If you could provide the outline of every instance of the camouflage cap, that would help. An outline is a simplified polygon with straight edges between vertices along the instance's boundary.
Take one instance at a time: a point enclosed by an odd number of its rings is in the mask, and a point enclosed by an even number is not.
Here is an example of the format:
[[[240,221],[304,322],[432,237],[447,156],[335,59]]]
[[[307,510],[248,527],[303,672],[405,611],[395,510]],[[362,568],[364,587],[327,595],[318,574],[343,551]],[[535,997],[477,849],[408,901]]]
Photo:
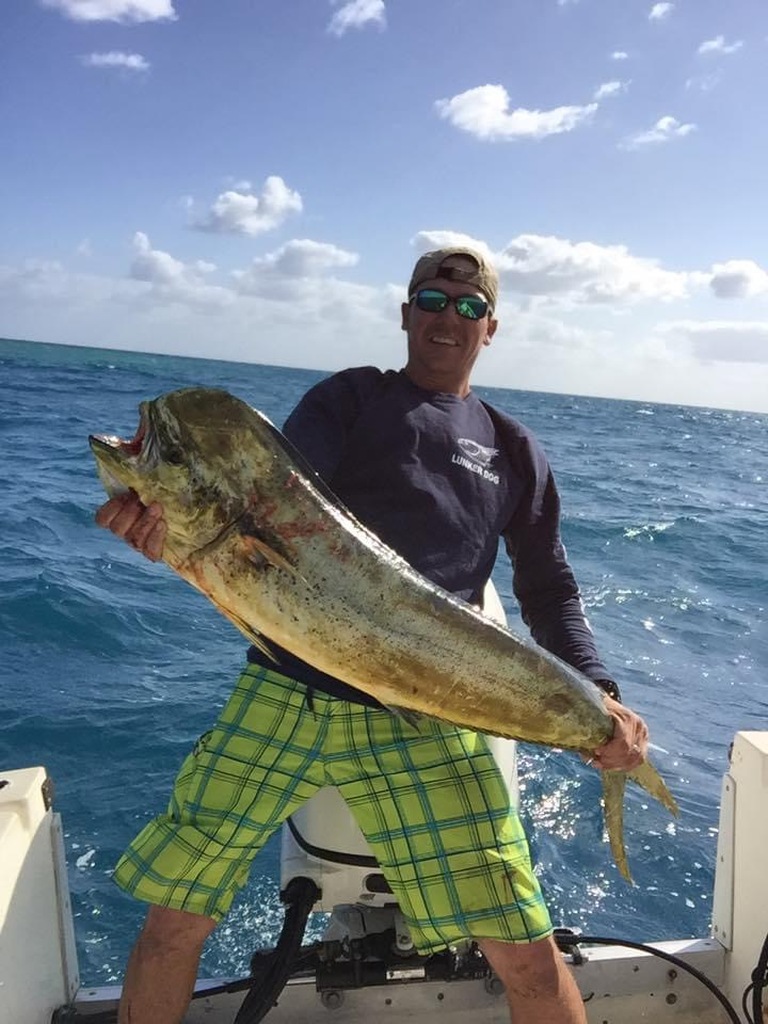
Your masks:
[[[499,282],[497,272],[488,259],[480,251],[467,247],[457,246],[442,248],[425,253],[416,262],[408,288],[409,300],[424,281],[440,278],[466,283],[483,292],[489,302],[492,311],[497,305]],[[477,265],[474,270],[468,270],[443,266],[444,262],[451,256],[467,256]]]

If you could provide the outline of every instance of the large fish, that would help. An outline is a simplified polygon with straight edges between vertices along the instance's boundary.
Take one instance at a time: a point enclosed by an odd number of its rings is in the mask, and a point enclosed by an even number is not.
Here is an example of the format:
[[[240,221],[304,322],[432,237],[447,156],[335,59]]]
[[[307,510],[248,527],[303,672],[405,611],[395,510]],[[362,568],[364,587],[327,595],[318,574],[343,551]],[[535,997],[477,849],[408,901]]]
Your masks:
[[[519,637],[424,578],[352,516],[268,419],[225,391],[190,387],[141,403],[139,429],[132,441],[99,435],[89,438],[102,481],[110,495],[133,488],[143,503],[160,502],[168,528],[162,559],[208,598],[252,641],[263,648],[272,640],[321,670],[376,697],[382,704],[410,716],[423,714],[486,733],[588,753],[611,737],[613,725],[596,684],[533,642]],[[606,821],[612,852],[623,875],[630,878],[623,841],[623,800],[626,772],[605,770],[603,777]],[[647,762],[628,774],[676,814],[675,802],[657,771]]]

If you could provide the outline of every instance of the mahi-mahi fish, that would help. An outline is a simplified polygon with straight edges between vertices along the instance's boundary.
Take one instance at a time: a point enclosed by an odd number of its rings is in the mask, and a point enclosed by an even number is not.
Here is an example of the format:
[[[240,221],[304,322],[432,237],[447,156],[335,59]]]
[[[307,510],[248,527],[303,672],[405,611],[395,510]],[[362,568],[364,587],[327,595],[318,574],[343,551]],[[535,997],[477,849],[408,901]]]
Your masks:
[[[98,434],[89,438],[102,482],[111,496],[131,488],[145,505],[160,503],[167,526],[162,558],[179,575],[207,596],[252,642],[268,652],[271,640],[321,670],[367,693],[412,722],[421,714],[485,733],[576,751],[587,756],[612,736],[613,720],[605,709],[600,688],[576,670],[530,640],[520,638],[467,603],[429,582],[364,526],[339,501],[268,418],[224,390],[188,387],[140,404],[140,425],[132,441]],[[647,760],[631,772],[602,771],[606,826],[612,852],[621,873],[630,879],[623,838],[623,800],[627,775],[677,814],[676,803],[656,770]]]

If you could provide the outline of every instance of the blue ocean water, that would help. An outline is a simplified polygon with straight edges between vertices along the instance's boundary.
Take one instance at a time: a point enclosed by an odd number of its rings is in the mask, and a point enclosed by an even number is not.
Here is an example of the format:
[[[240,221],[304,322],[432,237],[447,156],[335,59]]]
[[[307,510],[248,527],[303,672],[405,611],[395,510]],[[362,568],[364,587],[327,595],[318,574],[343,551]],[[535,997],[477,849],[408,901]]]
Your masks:
[[[626,701],[643,713],[662,752],[654,755],[682,807],[677,822],[634,789],[627,800],[626,838],[635,887],[620,879],[603,840],[598,776],[570,754],[525,746],[521,758],[522,808],[535,860],[556,922],[592,932],[645,940],[706,934],[709,926],[720,780],[735,730],[768,728],[768,641],[765,531],[768,518],[768,417],[756,414],[478,388],[480,395],[522,420],[539,435],[555,468],[564,504],[563,533],[603,655],[621,682]],[[88,985],[118,981],[144,910],[114,887],[110,873],[124,845],[147,819],[163,807],[177,766],[197,735],[209,727],[242,662],[245,642],[208,602],[165,568],[150,563],[93,524],[93,512],[104,499],[87,445],[89,432],[135,433],[138,401],[176,387],[199,384],[227,387],[279,423],[320,372],[0,340],[0,769],[44,764],[56,783],[56,808],[63,814],[81,972]],[[273,939],[283,918],[277,899],[278,844],[273,840],[258,858],[248,886],[205,950],[203,974],[245,973],[251,951]],[[494,577],[514,628],[519,627],[508,564],[502,555]]]

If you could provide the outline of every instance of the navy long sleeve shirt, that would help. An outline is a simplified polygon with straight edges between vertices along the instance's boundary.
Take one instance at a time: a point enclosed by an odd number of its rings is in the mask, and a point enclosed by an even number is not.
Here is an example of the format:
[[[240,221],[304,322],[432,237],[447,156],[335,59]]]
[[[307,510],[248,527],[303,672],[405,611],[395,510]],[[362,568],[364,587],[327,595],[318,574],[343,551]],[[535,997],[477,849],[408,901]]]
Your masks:
[[[465,397],[422,390],[403,373],[364,367],[335,373],[309,390],[285,423],[284,433],[356,517],[432,582],[470,602],[479,602],[496,560],[501,536],[512,561],[514,591],[534,640],[597,682],[610,683],[610,676],[598,656],[576,583],[560,538],[560,502],[548,461],[533,434],[517,421],[486,404],[471,392]],[[270,642],[279,670],[311,687],[348,700],[378,706],[374,698],[318,670]],[[251,647],[248,660],[275,668],[260,650]]]

